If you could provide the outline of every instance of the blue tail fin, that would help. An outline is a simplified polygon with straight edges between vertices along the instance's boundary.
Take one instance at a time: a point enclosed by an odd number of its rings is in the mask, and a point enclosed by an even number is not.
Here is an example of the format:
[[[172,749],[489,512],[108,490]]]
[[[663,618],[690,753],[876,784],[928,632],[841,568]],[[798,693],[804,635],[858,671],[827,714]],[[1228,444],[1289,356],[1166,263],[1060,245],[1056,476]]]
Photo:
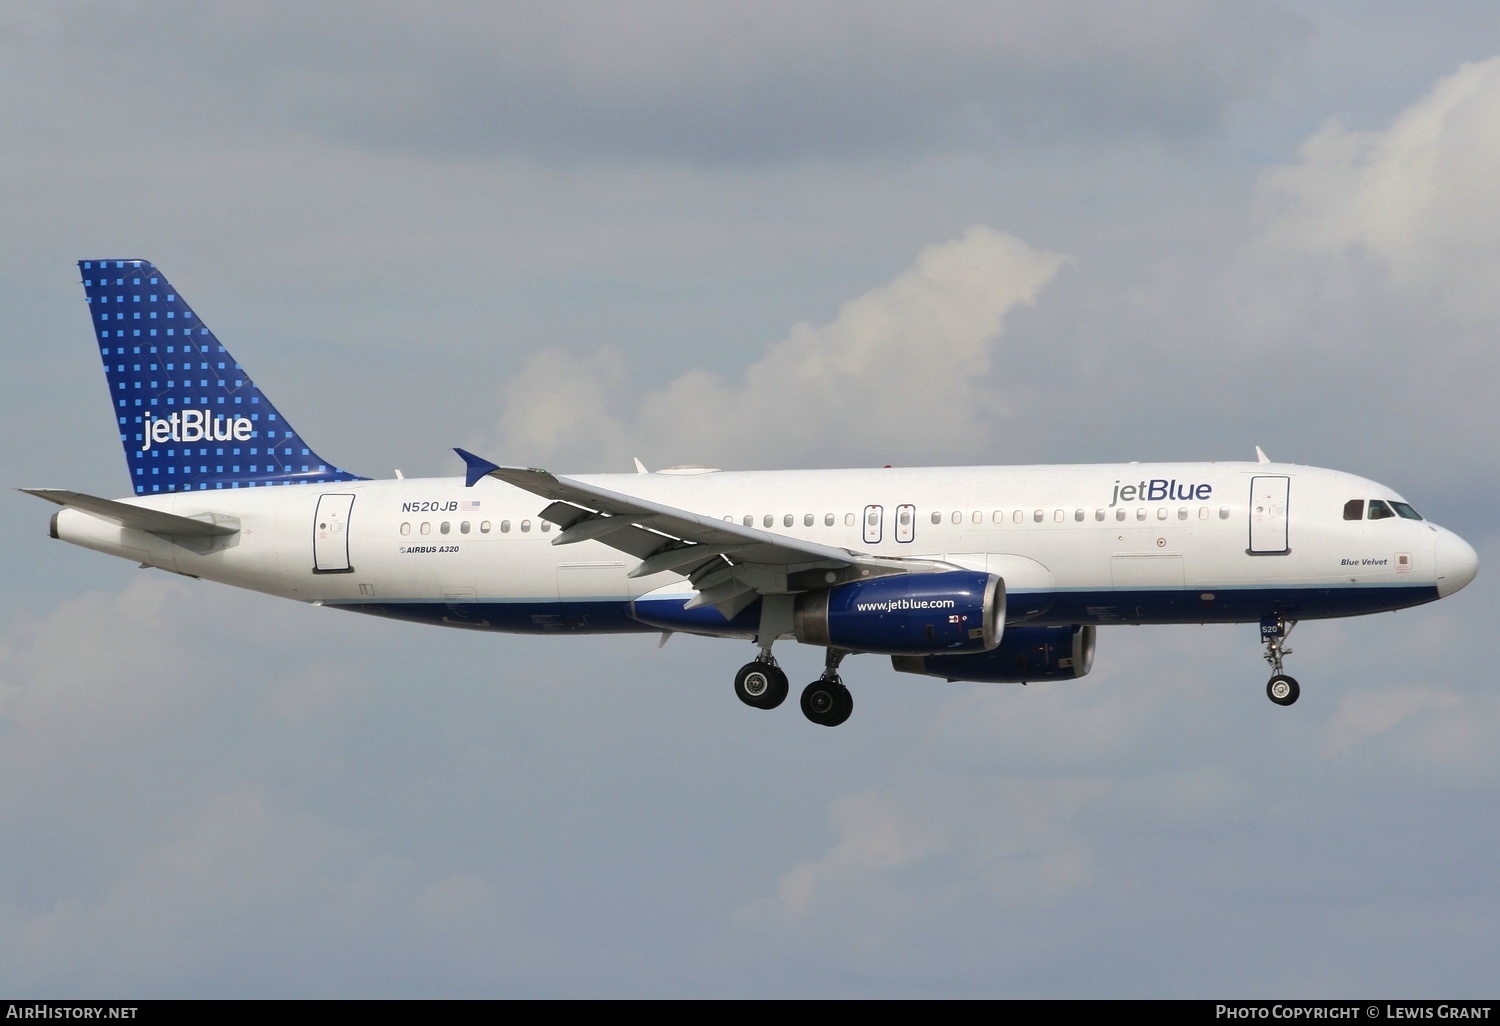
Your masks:
[[[79,263],[135,494],[360,480],[364,479],[323,462],[306,444],[150,261],[142,260],[88,260]]]

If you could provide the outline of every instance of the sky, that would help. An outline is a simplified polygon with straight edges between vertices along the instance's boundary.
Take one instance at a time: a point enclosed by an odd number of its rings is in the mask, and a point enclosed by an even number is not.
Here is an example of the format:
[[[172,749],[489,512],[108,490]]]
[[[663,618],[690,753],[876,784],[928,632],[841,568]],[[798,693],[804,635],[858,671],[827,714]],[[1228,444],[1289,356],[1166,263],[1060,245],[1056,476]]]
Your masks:
[[[1500,710],[1489,656],[1496,613],[1500,440],[1500,16],[1490,4],[1144,2],[858,3],[33,3],[0,0],[0,515],[0,924],[0,991],[25,996],[194,997],[1492,997],[1500,938]],[[1297,628],[1287,666],[1303,686],[1295,708],[1269,704],[1256,625],[1102,629],[1091,675],[1031,687],[955,684],[897,674],[878,656],[845,661],[856,711],[835,731],[740,705],[730,684],[750,645],[680,636],[537,638],[448,631],[344,615],[147,570],[47,539],[49,508],[14,489],[42,485],[116,496],[129,490],[74,261],[102,257],[154,260],[323,457],[368,476],[461,474],[455,444],[496,461],[578,473],[697,463],[738,469],[1254,458],[1335,467],[1382,481],[1480,551],[1478,580],[1441,604]],[[819,673],[821,651],[781,644],[794,687]]]

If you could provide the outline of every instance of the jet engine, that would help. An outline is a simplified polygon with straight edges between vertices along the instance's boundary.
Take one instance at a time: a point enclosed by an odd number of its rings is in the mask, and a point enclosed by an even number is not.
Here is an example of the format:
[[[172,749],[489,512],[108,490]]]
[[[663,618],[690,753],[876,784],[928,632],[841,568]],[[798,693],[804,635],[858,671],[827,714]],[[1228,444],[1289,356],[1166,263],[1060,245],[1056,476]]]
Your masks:
[[[800,643],[880,654],[929,655],[940,653],[982,653],[997,647],[1004,631],[1005,593],[1003,582],[997,575],[968,571],[904,574],[857,581],[798,596],[794,614],[794,633]]]

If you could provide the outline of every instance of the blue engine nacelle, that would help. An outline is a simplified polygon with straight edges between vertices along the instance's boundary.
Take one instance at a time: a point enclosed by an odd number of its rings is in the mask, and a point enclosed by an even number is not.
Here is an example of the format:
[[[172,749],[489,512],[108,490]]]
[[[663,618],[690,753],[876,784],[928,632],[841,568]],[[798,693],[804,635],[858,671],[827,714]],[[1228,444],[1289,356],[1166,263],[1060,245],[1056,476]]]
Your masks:
[[[1093,624],[1055,627],[1013,627],[1006,631],[1000,645],[991,651],[953,655],[892,655],[892,665],[897,671],[929,675],[956,681],[996,683],[1016,683],[1079,678],[1088,673],[1092,665],[1096,632]]]
[[[956,571],[896,575],[852,582],[797,597],[793,632],[800,643],[880,654],[929,655],[940,653],[982,653],[996,647],[1004,630],[1005,594],[1003,583],[997,575],[970,571]]]

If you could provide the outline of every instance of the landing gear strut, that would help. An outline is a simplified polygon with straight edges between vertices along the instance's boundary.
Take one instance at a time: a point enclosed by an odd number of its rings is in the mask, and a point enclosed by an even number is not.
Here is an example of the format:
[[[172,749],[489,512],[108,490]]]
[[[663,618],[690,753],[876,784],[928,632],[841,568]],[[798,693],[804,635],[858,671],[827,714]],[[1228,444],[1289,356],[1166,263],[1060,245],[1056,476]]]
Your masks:
[[[839,725],[846,721],[852,712],[852,697],[837,673],[838,667],[844,657],[849,654],[847,650],[828,648],[825,662],[825,669],[820,678],[807,686],[801,695],[801,707],[805,716],[813,723],[830,727]]]
[[[1287,621],[1278,616],[1264,618],[1261,622],[1261,635],[1266,647],[1265,658],[1272,668],[1273,674],[1267,685],[1267,695],[1274,704],[1289,706],[1296,702],[1300,694],[1300,687],[1296,679],[1283,673],[1283,658],[1291,654],[1291,650],[1285,647],[1285,640],[1296,625],[1296,621]]]
[[[734,683],[735,694],[746,704],[757,709],[773,709],[780,705],[789,694],[789,684],[785,673],[779,668],[771,650],[775,640],[792,632],[793,622],[794,596],[777,594],[764,596],[762,602],[760,629],[755,639],[760,651],[755,659],[741,668],[736,675]]]

